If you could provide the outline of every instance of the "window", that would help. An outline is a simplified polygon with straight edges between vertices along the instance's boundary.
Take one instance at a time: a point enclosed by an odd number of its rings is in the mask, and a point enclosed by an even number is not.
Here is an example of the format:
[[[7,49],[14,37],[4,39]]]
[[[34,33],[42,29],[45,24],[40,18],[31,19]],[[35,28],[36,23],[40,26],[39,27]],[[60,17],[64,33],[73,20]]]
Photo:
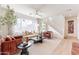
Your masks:
[[[33,20],[28,19],[24,19],[18,18],[16,23],[13,27],[13,34],[21,34],[26,31],[31,32],[37,32],[38,28],[37,27],[37,21],[34,19],[35,20],[31,19]]]

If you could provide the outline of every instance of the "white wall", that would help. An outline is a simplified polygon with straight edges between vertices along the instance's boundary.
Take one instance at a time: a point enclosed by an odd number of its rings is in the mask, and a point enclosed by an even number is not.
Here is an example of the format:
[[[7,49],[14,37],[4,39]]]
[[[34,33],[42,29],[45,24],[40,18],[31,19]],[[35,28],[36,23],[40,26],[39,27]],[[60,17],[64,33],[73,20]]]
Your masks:
[[[65,21],[64,16],[60,15],[58,16],[56,16],[53,20],[54,25],[58,31],[62,34],[64,34],[64,25]]]
[[[79,14],[77,17],[77,39],[79,39]]]
[[[50,23],[48,24],[51,24],[52,28],[54,28],[57,32],[61,34],[62,38],[64,37],[64,25],[65,27],[64,23],[65,25],[65,20],[64,16],[60,15],[52,17],[52,20],[49,20]]]

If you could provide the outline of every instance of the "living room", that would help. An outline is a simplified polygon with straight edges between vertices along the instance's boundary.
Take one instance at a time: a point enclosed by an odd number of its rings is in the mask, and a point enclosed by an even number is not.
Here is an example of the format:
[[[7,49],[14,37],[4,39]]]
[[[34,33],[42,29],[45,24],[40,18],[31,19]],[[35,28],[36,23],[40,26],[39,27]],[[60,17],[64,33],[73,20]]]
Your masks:
[[[79,14],[78,16],[79,11],[79,7],[78,3],[77,5],[71,4],[72,5],[67,4],[61,5],[63,4],[7,4],[9,5],[5,4],[1,4],[0,7],[0,54],[3,55],[77,55],[79,54],[78,50],[79,50],[78,46],[79,34],[78,29],[79,31]],[[56,10],[60,9],[59,10],[59,11]]]

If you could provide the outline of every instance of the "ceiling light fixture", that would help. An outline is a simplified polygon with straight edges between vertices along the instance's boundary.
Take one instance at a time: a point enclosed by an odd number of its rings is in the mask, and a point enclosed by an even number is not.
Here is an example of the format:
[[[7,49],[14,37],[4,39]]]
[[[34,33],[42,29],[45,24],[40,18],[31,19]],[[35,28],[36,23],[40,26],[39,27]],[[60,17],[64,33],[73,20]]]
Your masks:
[[[65,15],[69,17],[72,16],[72,9],[70,8],[66,10],[66,14],[68,15]]]

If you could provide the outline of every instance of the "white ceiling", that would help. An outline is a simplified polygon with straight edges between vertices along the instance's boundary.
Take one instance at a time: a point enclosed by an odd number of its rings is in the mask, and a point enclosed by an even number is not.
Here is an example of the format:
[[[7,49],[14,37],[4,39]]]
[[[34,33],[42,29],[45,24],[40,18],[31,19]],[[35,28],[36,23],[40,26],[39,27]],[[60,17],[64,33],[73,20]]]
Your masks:
[[[79,12],[79,4],[14,4],[16,5],[12,4],[12,6],[10,3],[11,8],[12,8],[17,12],[19,12],[25,15],[30,15],[35,14],[35,10],[38,9],[39,11],[39,13],[43,13],[44,15],[49,16],[62,15],[68,16],[71,15],[77,15]],[[5,7],[7,5],[2,5],[0,6]]]

